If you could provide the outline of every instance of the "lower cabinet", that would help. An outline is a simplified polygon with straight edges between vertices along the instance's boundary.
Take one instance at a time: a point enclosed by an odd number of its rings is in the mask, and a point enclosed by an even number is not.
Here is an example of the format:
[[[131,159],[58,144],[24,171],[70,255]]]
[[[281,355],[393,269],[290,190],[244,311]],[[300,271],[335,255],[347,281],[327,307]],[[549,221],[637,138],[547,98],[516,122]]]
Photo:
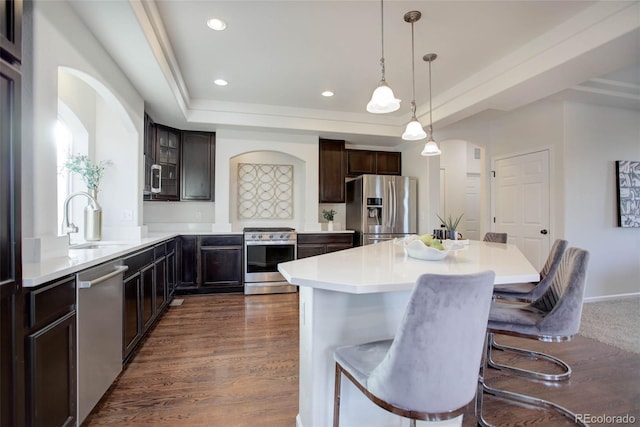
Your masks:
[[[353,235],[350,233],[326,233],[308,234],[298,234],[297,255],[298,259],[314,256],[346,249],[353,247]]]
[[[123,361],[127,362],[136,347],[167,306],[170,300],[170,283],[175,283],[175,241],[172,239],[124,258],[122,262],[130,268],[125,272],[123,284],[124,288],[123,305]],[[170,274],[174,274],[173,278]]]
[[[243,292],[243,235],[203,235],[201,236],[181,236],[178,254],[178,264],[180,268],[180,280],[176,288],[179,293],[204,293]]]
[[[75,424],[77,403],[76,395],[77,385],[76,369],[77,365],[76,322],[76,283],[74,275],[27,290],[26,296],[26,313],[27,325],[25,337],[26,389],[26,405],[27,409],[26,424],[33,427],[42,426],[70,426]]]

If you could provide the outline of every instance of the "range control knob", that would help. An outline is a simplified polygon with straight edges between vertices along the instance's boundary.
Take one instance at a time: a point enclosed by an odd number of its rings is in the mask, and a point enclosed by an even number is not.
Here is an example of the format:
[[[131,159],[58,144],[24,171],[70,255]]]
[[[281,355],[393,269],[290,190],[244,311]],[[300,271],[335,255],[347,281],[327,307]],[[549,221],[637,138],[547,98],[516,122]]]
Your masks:
[[[273,239],[274,235],[272,233],[270,236],[269,234],[269,239]]]

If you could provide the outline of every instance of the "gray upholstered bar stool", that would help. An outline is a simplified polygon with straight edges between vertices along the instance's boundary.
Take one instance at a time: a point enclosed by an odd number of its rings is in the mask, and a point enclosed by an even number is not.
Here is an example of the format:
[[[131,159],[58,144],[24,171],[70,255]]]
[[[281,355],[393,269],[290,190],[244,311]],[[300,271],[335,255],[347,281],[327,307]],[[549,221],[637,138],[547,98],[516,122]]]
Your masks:
[[[453,418],[461,414],[475,395],[495,273],[490,271],[480,273],[467,275],[448,275],[426,274],[419,277],[407,304],[403,319],[393,339],[336,348],[334,355],[336,361],[334,407],[334,427],[339,427],[341,382],[343,373],[364,395],[381,408],[412,420],[410,425],[415,426],[415,420],[440,420]]]
[[[532,302],[542,297],[552,283],[552,280],[560,264],[560,262],[568,244],[567,240],[557,239],[553,244],[544,266],[540,273],[540,281],[536,283],[529,282],[525,283],[502,284],[494,286],[494,296],[500,299],[525,302]]]
[[[489,242],[500,243],[507,243],[508,234],[506,233],[490,232],[486,232],[483,238],[483,241]]]
[[[478,391],[476,398],[476,414],[481,425],[489,425],[482,416],[483,392],[506,399],[555,410],[580,425],[584,425],[574,414],[565,408],[552,402],[530,396],[489,387],[484,381],[484,372],[488,366],[516,374],[549,381],[567,380],[572,372],[570,366],[560,359],[547,354],[508,346],[501,346],[501,350],[525,356],[530,359],[545,359],[563,368],[564,372],[560,374],[548,374],[496,363],[492,357],[493,334],[504,334],[547,342],[556,342],[569,341],[579,330],[586,279],[586,273],[589,256],[587,251],[576,248],[568,248],[564,254],[550,286],[542,297],[529,304],[514,304],[497,300],[492,303],[485,345],[485,355],[480,373]]]

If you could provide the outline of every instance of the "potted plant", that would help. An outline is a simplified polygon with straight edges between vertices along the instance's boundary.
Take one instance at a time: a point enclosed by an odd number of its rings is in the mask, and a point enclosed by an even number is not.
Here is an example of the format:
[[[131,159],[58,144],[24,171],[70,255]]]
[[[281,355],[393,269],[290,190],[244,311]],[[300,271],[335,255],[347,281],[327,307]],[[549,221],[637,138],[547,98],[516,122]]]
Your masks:
[[[440,220],[442,224],[446,229],[446,234],[442,237],[446,239],[447,237],[452,240],[457,240],[457,228],[464,214],[461,214],[455,218],[450,214],[444,220],[441,216],[437,214],[438,219]]]
[[[337,212],[333,209],[329,210],[325,210],[323,209],[322,213],[324,218],[328,221],[327,231],[333,231],[333,223],[334,217]]]
[[[68,158],[64,165],[65,168],[71,172],[80,175],[87,185],[87,192],[97,199],[97,194],[100,182],[106,166],[111,163],[108,161],[101,161],[96,164],[86,155],[73,155]]]

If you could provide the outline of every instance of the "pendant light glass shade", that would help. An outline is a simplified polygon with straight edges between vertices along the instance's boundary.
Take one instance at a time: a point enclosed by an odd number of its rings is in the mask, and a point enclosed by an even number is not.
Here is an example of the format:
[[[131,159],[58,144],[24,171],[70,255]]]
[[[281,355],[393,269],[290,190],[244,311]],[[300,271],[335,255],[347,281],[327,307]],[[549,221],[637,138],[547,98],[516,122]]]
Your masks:
[[[422,156],[433,156],[440,155],[441,151],[434,139],[430,136],[421,153]]]
[[[421,15],[420,11],[410,11],[405,14],[404,17],[405,22],[411,23],[411,41],[412,63],[412,90],[413,98],[411,102],[411,106],[412,116],[410,121],[407,125],[405,131],[402,135],[402,139],[411,141],[420,140],[426,138],[427,136],[423,128],[421,123],[417,120],[416,115],[415,90],[415,68],[414,57],[415,53],[414,46],[414,35],[413,24],[420,19]]]
[[[366,110],[371,113],[380,114],[388,113],[398,110],[400,107],[400,99],[395,98],[392,90],[386,82],[385,77],[384,48],[384,25],[383,0],[380,1],[381,18],[381,57],[380,61],[381,71],[381,79],[377,87],[373,93],[371,99],[367,105]]]
[[[431,90],[432,86],[431,81],[431,64],[438,56],[434,53],[423,55],[423,60],[429,63],[429,111],[430,123],[428,129],[428,134],[429,138],[423,149],[421,153],[422,156],[433,156],[440,155],[441,151],[433,137],[432,116],[432,95]]]
[[[371,99],[366,108],[368,112],[379,114],[387,113],[395,111],[400,108],[400,100],[396,99],[391,88],[387,84],[385,80],[381,80],[378,87],[374,91]]]
[[[414,115],[411,120],[407,125],[402,137],[403,140],[407,140],[411,141],[420,140],[426,138],[427,136],[421,124]]]

